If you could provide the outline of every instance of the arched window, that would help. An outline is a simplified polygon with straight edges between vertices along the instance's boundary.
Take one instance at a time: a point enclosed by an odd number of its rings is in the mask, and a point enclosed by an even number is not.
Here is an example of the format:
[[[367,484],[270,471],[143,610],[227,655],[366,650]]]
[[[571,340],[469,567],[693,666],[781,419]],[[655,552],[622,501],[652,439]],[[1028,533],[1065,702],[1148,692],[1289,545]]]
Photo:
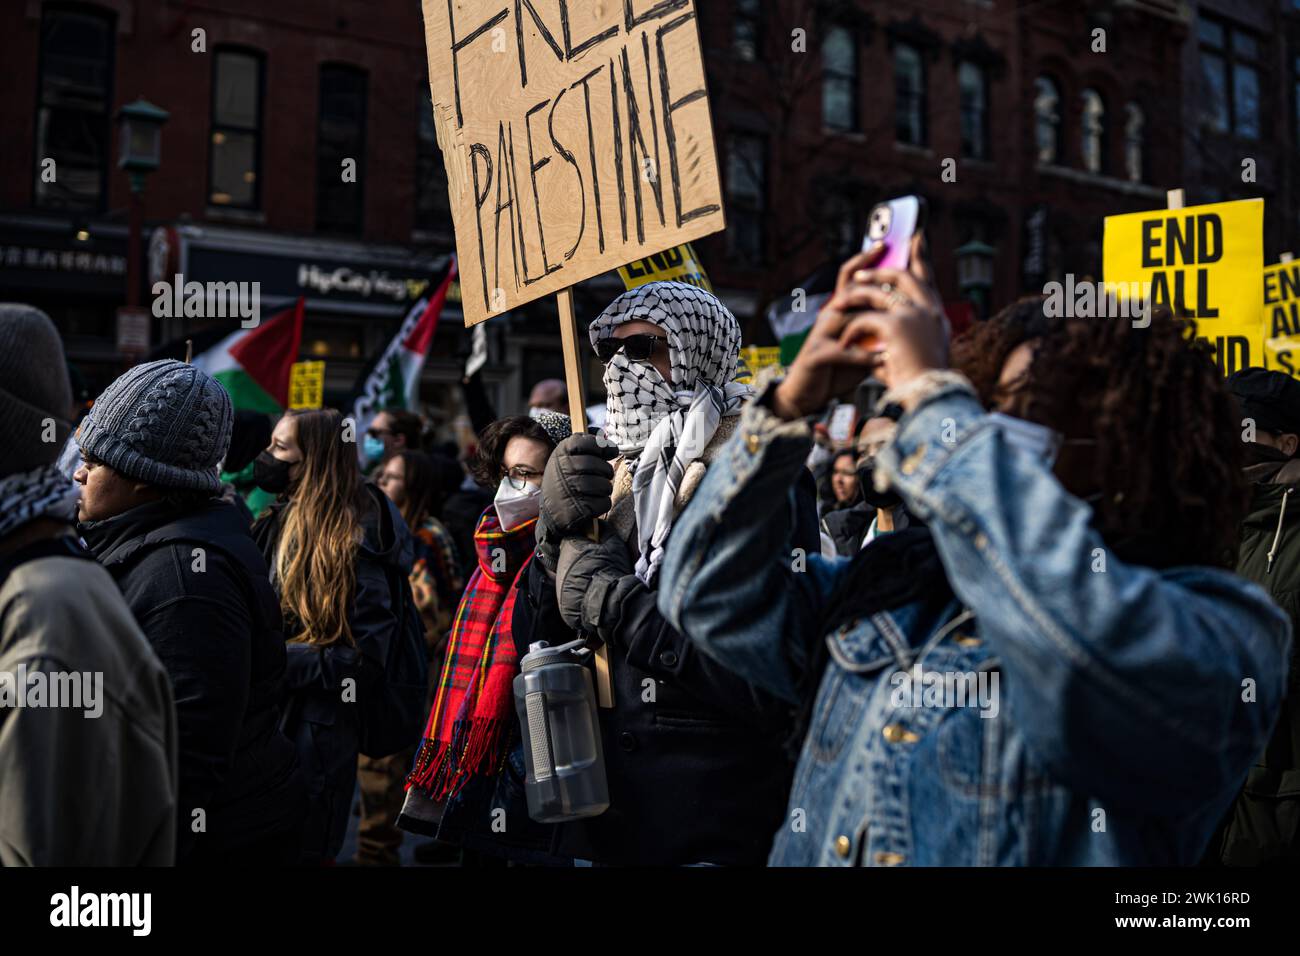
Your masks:
[[[1058,87],[1052,79],[1046,76],[1040,76],[1036,79],[1034,106],[1037,155],[1039,164],[1053,164],[1058,162],[1060,154],[1060,118],[1059,109],[1060,99]]]
[[[826,129],[843,132],[855,131],[859,128],[858,113],[858,71],[857,38],[849,28],[836,25],[828,30],[822,45],[823,71],[823,118]]]
[[[962,156],[977,159],[988,159],[988,93],[987,76],[985,70],[976,64],[968,61],[962,61],[959,67],[958,74],[960,103]]]
[[[364,70],[348,64],[327,63],[320,66],[317,129],[317,231],[359,235],[363,231],[364,211],[363,185],[366,154],[368,75]],[[344,180],[340,174],[344,161],[353,160],[354,179]]]
[[[259,209],[261,204],[260,166],[264,93],[265,57],[259,51],[219,46],[213,56],[213,83],[209,161],[209,204],[228,208]]]
[[[109,158],[112,140],[110,123],[116,43],[115,15],[79,8],[63,9],[47,3],[42,13],[35,149],[35,205],[46,208],[99,211],[106,207]],[[48,159],[55,161],[56,181],[47,182],[43,163]]]
[[[1143,182],[1145,171],[1144,139],[1145,133],[1145,119],[1144,112],[1138,104],[1131,102],[1126,105],[1125,112],[1124,141],[1125,170],[1128,179],[1133,182]]]
[[[1105,173],[1106,143],[1105,131],[1106,127],[1105,105],[1100,93],[1093,89],[1086,89],[1082,95],[1082,157],[1085,169],[1091,173]]]
[[[923,147],[927,142],[925,69],[922,54],[917,47],[904,43],[898,43],[894,49],[895,69],[895,125],[897,142]]]

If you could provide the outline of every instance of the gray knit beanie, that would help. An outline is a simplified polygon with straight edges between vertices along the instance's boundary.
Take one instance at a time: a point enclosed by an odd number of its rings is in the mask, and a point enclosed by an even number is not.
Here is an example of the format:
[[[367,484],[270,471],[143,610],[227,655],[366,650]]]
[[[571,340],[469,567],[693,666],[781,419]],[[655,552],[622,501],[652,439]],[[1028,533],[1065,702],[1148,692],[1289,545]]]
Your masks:
[[[71,431],[72,396],[64,353],[58,332],[46,314],[31,306],[13,303],[0,303],[0,478],[55,463]]]
[[[222,488],[217,469],[229,446],[233,417],[232,403],[226,391],[214,378],[192,366],[172,360],[161,360],[133,367],[113,382],[97,400],[81,426],[78,441],[84,455],[105,463],[119,473],[161,488],[217,492]]]

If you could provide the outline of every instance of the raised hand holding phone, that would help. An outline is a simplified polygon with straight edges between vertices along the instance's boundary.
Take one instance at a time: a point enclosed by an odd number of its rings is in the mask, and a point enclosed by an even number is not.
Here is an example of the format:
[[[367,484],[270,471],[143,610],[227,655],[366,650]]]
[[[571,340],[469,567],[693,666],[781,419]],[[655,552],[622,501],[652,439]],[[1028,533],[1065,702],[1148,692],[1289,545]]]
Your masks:
[[[909,244],[909,267],[905,271],[879,267],[886,251],[882,243],[851,258],[841,267],[834,295],[823,308],[802,349],[773,396],[772,409],[782,418],[793,419],[821,411],[832,398],[846,394],[873,372],[890,387],[896,387],[928,369],[947,367],[949,329],[924,251],[923,233],[916,233]]]

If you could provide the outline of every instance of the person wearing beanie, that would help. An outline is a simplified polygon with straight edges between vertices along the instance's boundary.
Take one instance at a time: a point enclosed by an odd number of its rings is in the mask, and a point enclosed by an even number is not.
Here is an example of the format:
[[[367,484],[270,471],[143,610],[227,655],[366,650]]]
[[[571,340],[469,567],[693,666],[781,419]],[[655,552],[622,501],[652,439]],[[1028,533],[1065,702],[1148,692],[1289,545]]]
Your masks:
[[[170,865],[174,859],[177,800],[177,725],[170,681],[109,574],[96,565],[71,532],[77,500],[73,483],[57,467],[58,454],[70,435],[72,399],[62,347],[55,326],[43,312],[25,305],[0,304],[0,676],[0,865],[111,866]],[[41,684],[73,693],[71,700],[47,700],[40,707],[29,693]]]
[[[1248,465],[1244,471],[1251,484],[1251,504],[1242,528],[1236,572],[1263,587],[1290,618],[1294,632],[1300,633],[1300,501],[1295,493],[1300,486],[1300,383],[1286,373],[1249,367],[1232,374],[1227,385],[1239,404]],[[1300,861],[1300,834],[1295,825],[1300,816],[1300,797],[1293,782],[1300,778],[1300,670],[1296,654],[1292,654],[1282,711],[1267,747],[1250,770],[1242,790],[1208,849],[1209,863],[1231,866],[1294,865]]]
[[[280,730],[279,701],[286,665],[281,616],[265,563],[239,510],[222,499],[218,468],[230,444],[233,414],[230,398],[218,381],[192,366],[170,359],[135,366],[113,382],[95,402],[78,433],[82,462],[73,479],[82,486],[78,512],[80,534],[100,564],[112,574],[173,684],[179,727],[179,804],[177,822],[177,861],[188,864],[287,864],[295,861],[307,789],[293,746]]]

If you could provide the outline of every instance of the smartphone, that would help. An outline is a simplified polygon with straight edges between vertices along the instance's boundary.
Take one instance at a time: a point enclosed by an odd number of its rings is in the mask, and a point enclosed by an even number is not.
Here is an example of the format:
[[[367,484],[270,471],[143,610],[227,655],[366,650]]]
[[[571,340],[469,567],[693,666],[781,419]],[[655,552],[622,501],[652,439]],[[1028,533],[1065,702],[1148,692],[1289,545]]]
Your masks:
[[[870,211],[867,232],[863,245],[863,252],[882,240],[886,247],[884,256],[875,267],[902,270],[908,269],[912,237],[924,226],[925,200],[918,196],[912,195],[895,199],[877,205]]]

